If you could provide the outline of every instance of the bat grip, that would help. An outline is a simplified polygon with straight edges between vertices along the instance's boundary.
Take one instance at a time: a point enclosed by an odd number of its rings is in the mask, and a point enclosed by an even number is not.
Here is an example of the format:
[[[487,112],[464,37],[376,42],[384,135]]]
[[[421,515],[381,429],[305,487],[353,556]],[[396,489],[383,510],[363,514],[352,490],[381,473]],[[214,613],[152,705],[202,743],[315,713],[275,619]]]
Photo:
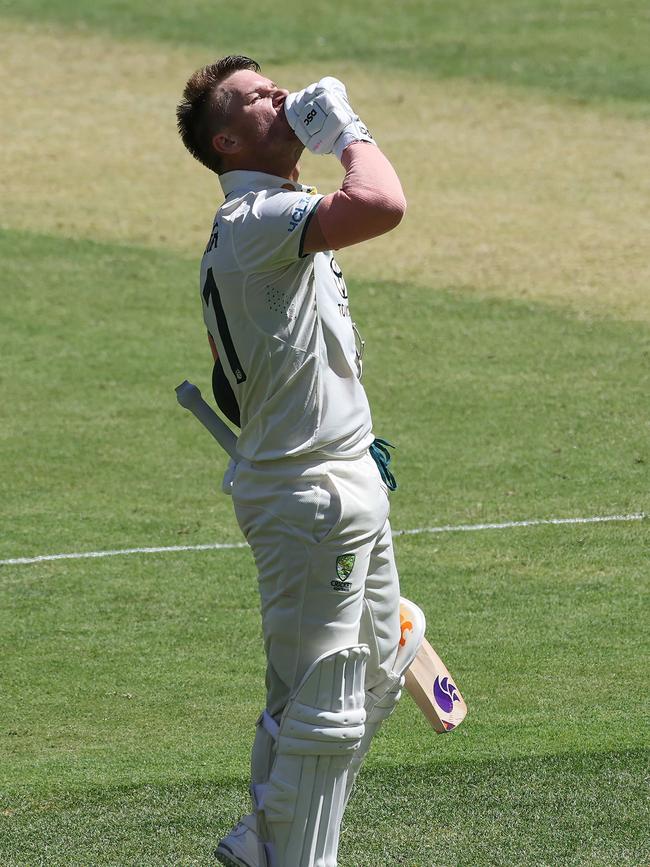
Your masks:
[[[199,388],[186,380],[176,388],[177,401],[180,405],[192,412],[234,461],[240,458],[237,450],[237,438],[232,431],[203,399]]]

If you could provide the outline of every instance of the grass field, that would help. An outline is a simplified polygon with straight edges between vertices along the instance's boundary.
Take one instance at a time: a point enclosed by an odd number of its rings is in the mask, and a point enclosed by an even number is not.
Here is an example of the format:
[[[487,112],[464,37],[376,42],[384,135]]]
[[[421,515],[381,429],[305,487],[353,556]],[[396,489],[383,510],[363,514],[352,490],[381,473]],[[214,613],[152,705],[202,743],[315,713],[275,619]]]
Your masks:
[[[19,8],[0,1],[0,85],[3,101],[0,231],[3,283],[0,454],[0,560],[61,553],[241,541],[229,500],[217,492],[224,461],[207,436],[176,405],[172,388],[186,376],[208,391],[210,367],[197,293],[198,260],[219,198],[217,185],[184,154],[174,132],[173,107],[189,71],[223,53],[243,50],[262,60],[266,73],[294,88],[327,73],[339,74],[405,181],[410,213],[393,236],[341,253],[354,315],[367,341],[365,381],[378,434],[398,444],[392,512],[395,529],[650,513],[648,395],[650,391],[650,161],[648,139],[650,14],[640,1],[403,2],[386,16],[386,3],[286,5],[263,18],[252,4],[99,1],[23,0]],[[443,738],[432,734],[407,696],[378,738],[345,819],[340,867],[486,867],[490,865],[647,865],[650,861],[648,774],[648,520],[399,535],[395,544],[403,588],[429,615],[429,637],[457,676],[471,712],[459,730]],[[254,565],[246,548],[0,565],[0,865],[209,866],[214,845],[247,807],[248,752],[263,697],[263,660]],[[334,160],[305,158],[302,177],[330,190],[341,174]]]

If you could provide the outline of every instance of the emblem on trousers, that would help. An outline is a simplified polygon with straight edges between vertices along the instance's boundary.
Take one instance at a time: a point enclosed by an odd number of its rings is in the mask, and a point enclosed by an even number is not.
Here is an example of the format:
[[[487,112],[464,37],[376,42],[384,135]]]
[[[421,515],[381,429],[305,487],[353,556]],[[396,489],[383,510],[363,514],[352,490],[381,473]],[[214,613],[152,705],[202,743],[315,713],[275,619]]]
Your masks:
[[[331,581],[331,586],[336,590],[342,592],[349,592],[352,585],[348,579],[354,567],[356,556],[355,554],[344,554],[338,556],[336,560],[336,570],[338,578]]]

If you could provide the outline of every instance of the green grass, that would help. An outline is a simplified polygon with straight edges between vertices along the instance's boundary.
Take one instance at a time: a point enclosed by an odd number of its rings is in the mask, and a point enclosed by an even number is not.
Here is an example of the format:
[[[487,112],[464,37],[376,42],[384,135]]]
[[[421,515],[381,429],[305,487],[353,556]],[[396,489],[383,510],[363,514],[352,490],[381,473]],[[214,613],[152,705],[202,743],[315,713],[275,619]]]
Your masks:
[[[303,62],[319,65],[347,61],[369,64],[389,76],[391,68],[401,68],[444,78],[459,76],[517,84],[568,94],[582,100],[647,101],[650,94],[650,72],[647,62],[647,46],[650,41],[650,14],[647,4],[638,0],[622,0],[614,4],[599,0],[459,0],[453,3],[430,0],[366,0],[362,5],[333,0],[315,0],[308,8],[294,0],[265,11],[255,3],[239,3],[234,14],[232,4],[213,0],[165,0],[154,5],[143,0],[102,0],[86,4],[75,0],[21,0],[21,4],[0,0],[0,14],[96,29],[123,38],[133,37],[203,45],[208,49],[205,60],[227,53],[247,53],[267,64]]]
[[[638,803],[644,798],[644,754],[640,751],[623,750],[609,753],[581,753],[573,757],[554,755],[537,758],[440,765],[415,761],[400,768],[385,766],[372,769],[361,778],[343,832],[340,851],[342,867],[374,867],[391,864],[406,867],[449,867],[453,865],[584,865],[588,867],[647,863],[648,850],[643,843],[643,816],[639,816]],[[88,790],[82,800],[70,796],[41,803],[12,818],[14,839],[20,841],[22,858],[3,862],[12,865],[104,864],[119,867],[149,865],[209,865],[215,841],[247,807],[242,791],[244,781],[225,778],[219,781]]]
[[[522,515],[576,514],[646,508],[649,458],[643,395],[649,384],[650,335],[647,327],[602,319],[579,318],[541,305],[476,298],[454,291],[413,291],[405,286],[368,288],[369,299],[359,298],[359,321],[369,332],[368,383],[377,428],[400,443],[397,466],[403,453],[407,504],[396,496],[396,509],[403,527],[414,521],[504,520]]]
[[[647,863],[647,807],[643,787],[647,683],[641,661],[647,653],[647,521],[403,537],[396,542],[403,591],[421,604],[429,617],[429,637],[457,676],[471,711],[460,730],[444,738],[435,736],[407,697],[377,740],[351,808],[341,846],[340,867],[490,865],[635,865]],[[0,864],[7,865],[208,865],[212,846],[246,807],[248,752],[263,697],[263,660],[254,569],[249,551],[239,550],[122,557],[0,567],[0,633],[3,637],[0,720]],[[199,312],[196,263],[159,251],[6,232],[0,238],[4,266],[2,476],[2,556],[239,539],[229,500],[216,492],[223,459],[204,432],[175,403],[173,387],[186,374],[208,389],[209,357]],[[399,443],[394,465],[401,487],[393,497],[394,527],[649,510],[646,396],[648,392],[650,337],[647,326],[572,314],[532,304],[491,300],[451,290],[350,282],[351,307],[368,343],[366,376],[377,432]]]
[[[210,358],[200,314],[196,262],[157,251],[7,232],[0,236],[7,292],[1,329],[5,363],[0,378],[5,400],[0,446],[5,469],[0,480],[1,512],[5,528],[0,545],[0,557],[157,544],[240,540],[229,499],[216,495],[225,458],[209,437],[176,403],[173,389],[186,375],[209,393]],[[650,510],[646,396],[650,388],[650,333],[646,325],[574,316],[539,305],[484,299],[459,292],[351,282],[351,308],[367,340],[366,383],[377,433],[396,443],[395,468],[401,487],[394,499],[394,526],[400,528],[436,524]]]
[[[378,738],[347,819],[340,867],[371,865],[643,864],[647,810],[643,796],[647,757],[643,749],[646,685],[639,661],[648,647],[644,621],[645,528],[611,525],[585,528],[546,528],[399,540],[397,548],[405,593],[417,597],[429,613],[429,636],[457,673],[471,712],[460,730],[444,738],[433,734],[407,697]],[[255,716],[261,704],[263,668],[253,563],[247,551],[126,558],[4,569],[0,626],[8,648],[3,670],[11,673],[0,718],[3,779],[0,794],[0,863],[8,865],[119,864],[208,864],[210,848],[245,808],[248,756]]]
[[[220,483],[223,459],[212,442],[177,405],[173,389],[187,374],[209,389],[210,358],[196,285],[196,264],[156,252],[6,233],[0,242],[8,283],[14,287],[5,309],[3,340],[8,359],[0,378],[11,407],[0,434],[5,465],[13,468],[0,481],[3,513],[14,529],[3,535],[3,544],[31,551],[61,547],[72,550],[111,538],[117,546],[136,544],[146,538],[162,538],[173,544],[205,532],[240,541],[229,501],[213,496]],[[170,501],[177,518],[169,523]],[[188,461],[179,460],[179,444]]]
[[[648,519],[642,521],[400,536],[395,546],[403,591],[425,608],[429,638],[453,671],[469,705],[469,717],[455,733],[436,737],[408,696],[378,736],[345,818],[339,867],[594,867],[642,867],[650,863],[648,777]],[[58,561],[0,568],[0,864],[4,867],[138,867],[210,865],[213,846],[247,808],[248,761],[254,722],[262,706],[264,665],[254,564],[243,549]],[[229,500],[218,492],[224,456],[175,400],[173,387],[187,376],[209,393],[209,353],[200,314],[196,261],[166,251],[8,231],[0,233],[3,285],[0,453],[0,559],[40,554],[241,540]],[[392,499],[394,528],[650,511],[647,396],[650,391],[650,330],[646,325],[519,301],[489,299],[471,285],[456,286],[421,275],[420,289],[404,283],[349,281],[351,308],[367,342],[365,379],[377,433],[398,444],[393,466],[401,486]],[[650,99],[650,11],[640,0],[457,0],[286,3],[265,11],[255,4],[170,0],[0,1],[0,19],[197,48],[207,60],[234,51],[250,53],[268,68],[309,64],[317,73],[365,67],[381,82],[394,71],[414,73],[413,80],[463,78],[524,86],[646,115]],[[589,262],[585,281],[600,275],[598,262]],[[522,291],[536,278],[522,272]]]

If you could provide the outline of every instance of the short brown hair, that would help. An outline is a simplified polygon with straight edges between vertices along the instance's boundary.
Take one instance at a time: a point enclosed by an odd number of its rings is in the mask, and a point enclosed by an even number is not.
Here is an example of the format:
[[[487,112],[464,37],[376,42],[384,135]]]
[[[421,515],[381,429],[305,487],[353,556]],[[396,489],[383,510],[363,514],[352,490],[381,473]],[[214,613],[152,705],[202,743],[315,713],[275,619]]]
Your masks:
[[[223,80],[236,71],[243,70],[260,71],[260,65],[254,60],[244,55],[232,55],[219,60],[196,71],[188,80],[183,91],[183,97],[176,110],[178,130],[185,146],[192,155],[210,170],[219,174],[222,170],[221,156],[216,152],[212,144],[213,136],[228,122],[230,102],[229,94],[215,95],[217,87]]]

